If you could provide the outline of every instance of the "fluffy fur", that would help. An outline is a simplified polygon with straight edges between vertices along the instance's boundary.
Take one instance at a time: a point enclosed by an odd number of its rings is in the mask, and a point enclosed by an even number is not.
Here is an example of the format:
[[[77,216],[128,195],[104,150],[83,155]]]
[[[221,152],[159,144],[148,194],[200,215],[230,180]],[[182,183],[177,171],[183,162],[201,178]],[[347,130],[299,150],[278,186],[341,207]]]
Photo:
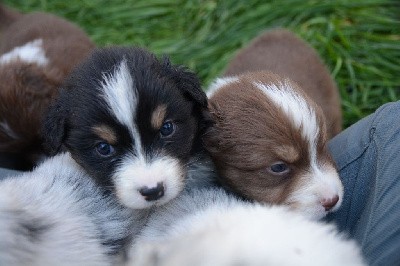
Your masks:
[[[65,82],[59,96],[49,109],[45,122],[44,134],[53,153],[63,149],[70,151],[73,157],[92,177],[101,186],[116,194],[123,204],[132,208],[144,208],[165,203],[178,195],[183,188],[191,158],[200,148],[200,135],[207,122],[207,97],[200,87],[199,81],[193,73],[182,67],[172,65],[167,58],[160,60],[146,50],[137,48],[112,47],[96,50],[87,61],[77,68]]]
[[[97,50],[69,76],[56,99],[50,107],[44,123],[44,133],[51,153],[70,151],[47,161],[31,173],[6,180],[0,184],[0,264],[27,265],[111,265],[122,263],[126,245],[138,235],[148,216],[148,210],[135,210],[162,204],[174,198],[183,188],[186,175],[194,176],[189,170],[192,155],[197,152],[201,132],[207,121],[207,97],[201,89],[195,75],[182,67],[171,65],[167,58],[161,61],[145,50],[137,48],[114,47]]]
[[[332,225],[313,222],[280,206],[266,206],[248,203],[241,201],[219,189],[210,190],[197,190],[183,195],[157,210],[149,218],[149,222],[136,241],[131,254],[129,265],[159,266],[164,265],[271,265],[365,265],[357,244],[338,233]]]
[[[336,88],[328,73],[315,52],[311,48],[288,31],[279,30],[266,33],[242,50],[229,66],[226,74],[239,74],[217,80],[211,87],[209,93],[209,108],[215,123],[204,137],[205,146],[210,153],[219,175],[219,181],[223,186],[248,199],[277,204],[286,205],[310,217],[318,219],[324,216],[330,211],[334,211],[342,204],[343,188],[333,162],[326,146],[328,138],[326,120],[322,110],[311,97],[322,105],[326,105],[318,99],[331,100],[339,113],[337,98],[331,96],[337,94]],[[329,135],[337,133],[336,125]]]
[[[134,211],[121,205],[113,195],[105,193],[104,189],[98,187],[80,166],[67,154],[59,155],[46,161],[35,170],[22,175],[8,178],[0,182],[0,265],[113,265],[121,260],[124,247],[137,232],[145,219],[145,212]]]
[[[0,78],[1,82],[0,87],[0,166],[22,170],[30,169],[40,161],[46,154],[43,148],[40,130],[43,113],[48,106],[53,96],[57,94],[59,85],[72,69],[86,57],[95,46],[83,31],[75,25],[63,19],[50,14],[42,13],[21,14],[0,4]]]

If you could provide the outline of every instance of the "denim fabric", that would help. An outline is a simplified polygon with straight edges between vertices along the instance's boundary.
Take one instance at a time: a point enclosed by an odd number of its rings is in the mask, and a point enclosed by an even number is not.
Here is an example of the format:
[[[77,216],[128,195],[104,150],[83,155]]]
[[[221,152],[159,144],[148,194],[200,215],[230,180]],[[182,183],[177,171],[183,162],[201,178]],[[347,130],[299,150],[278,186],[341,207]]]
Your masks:
[[[363,119],[346,130],[330,141],[329,147],[338,167],[339,173],[345,188],[344,200],[341,209],[327,217],[327,221],[333,221],[337,224],[339,229],[346,232],[360,244],[364,255],[370,265],[400,265],[400,102],[384,104],[373,114]]]

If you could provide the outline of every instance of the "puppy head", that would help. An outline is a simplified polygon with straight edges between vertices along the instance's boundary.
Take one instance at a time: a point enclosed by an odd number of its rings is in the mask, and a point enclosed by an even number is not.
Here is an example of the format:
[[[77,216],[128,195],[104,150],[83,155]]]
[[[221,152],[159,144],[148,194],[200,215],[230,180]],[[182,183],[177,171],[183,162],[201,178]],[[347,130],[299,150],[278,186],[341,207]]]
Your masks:
[[[114,47],[95,51],[84,64],[78,67],[66,81],[58,97],[51,107],[45,120],[44,134],[49,147],[54,153],[63,148],[71,152],[73,158],[102,186],[114,192],[123,204],[132,208],[144,208],[165,203],[176,196],[183,188],[187,164],[203,125],[203,115],[207,109],[207,99],[195,75],[184,68],[171,65],[167,59],[160,61],[153,55],[143,49],[133,48]]]
[[[316,219],[322,218],[327,212],[336,210],[341,205],[343,194],[343,189],[333,162],[326,148],[327,139],[325,122],[321,109],[307,98],[298,86],[289,80],[267,72],[257,72],[235,77],[231,77],[218,80],[210,89],[209,108],[215,123],[204,136],[205,147],[209,151],[216,166],[222,184],[246,198],[269,203],[289,205],[290,207]]]

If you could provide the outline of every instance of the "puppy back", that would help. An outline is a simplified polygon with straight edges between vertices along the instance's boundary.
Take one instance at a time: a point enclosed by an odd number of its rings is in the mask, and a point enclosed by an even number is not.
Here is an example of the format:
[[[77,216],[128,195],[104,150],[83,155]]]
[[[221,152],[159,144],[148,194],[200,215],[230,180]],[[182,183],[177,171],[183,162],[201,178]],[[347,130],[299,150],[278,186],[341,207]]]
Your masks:
[[[0,31],[7,27],[19,18],[21,15],[18,11],[8,8],[1,3],[0,4]],[[0,36],[1,39],[1,35]]]

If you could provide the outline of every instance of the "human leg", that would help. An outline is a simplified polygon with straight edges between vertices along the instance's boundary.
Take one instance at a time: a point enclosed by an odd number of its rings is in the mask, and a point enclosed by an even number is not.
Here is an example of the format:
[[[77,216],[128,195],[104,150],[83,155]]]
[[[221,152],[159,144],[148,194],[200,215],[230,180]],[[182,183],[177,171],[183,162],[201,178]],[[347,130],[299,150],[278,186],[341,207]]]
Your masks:
[[[340,230],[348,232],[350,236],[358,241],[367,260],[372,265],[395,265],[400,263],[400,102],[386,104],[381,107],[373,114],[361,120],[331,140],[329,144],[332,155],[337,164],[340,176],[345,188],[345,194],[342,206],[337,212],[330,215],[327,220],[336,222]]]

